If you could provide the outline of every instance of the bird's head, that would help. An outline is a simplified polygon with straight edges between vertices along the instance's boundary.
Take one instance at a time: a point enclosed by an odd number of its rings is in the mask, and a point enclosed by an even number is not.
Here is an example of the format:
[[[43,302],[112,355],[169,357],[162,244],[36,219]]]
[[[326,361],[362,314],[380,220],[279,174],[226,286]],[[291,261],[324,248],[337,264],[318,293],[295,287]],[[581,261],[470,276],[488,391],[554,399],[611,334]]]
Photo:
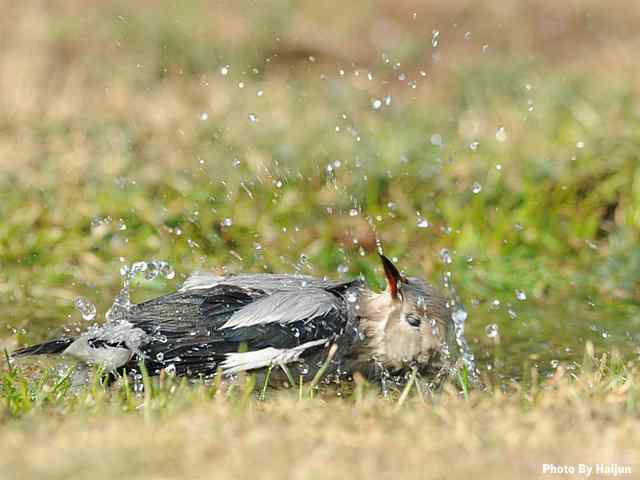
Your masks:
[[[385,367],[393,370],[416,364],[419,368],[428,365],[434,355],[442,349],[451,319],[451,315],[446,298],[435,288],[420,278],[403,276],[387,257],[380,255],[387,283],[387,287],[385,291],[372,297],[367,306],[365,325],[365,334],[370,341],[371,355]]]

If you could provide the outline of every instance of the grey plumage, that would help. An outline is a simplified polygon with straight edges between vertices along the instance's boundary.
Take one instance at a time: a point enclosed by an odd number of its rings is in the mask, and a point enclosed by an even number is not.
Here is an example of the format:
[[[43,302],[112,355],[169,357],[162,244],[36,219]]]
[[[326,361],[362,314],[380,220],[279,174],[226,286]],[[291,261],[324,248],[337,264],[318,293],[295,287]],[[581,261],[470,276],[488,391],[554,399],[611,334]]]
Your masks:
[[[337,309],[335,296],[320,288],[310,287],[305,289],[302,295],[300,289],[294,290],[274,291],[269,295],[261,298],[234,313],[230,318],[221,328],[239,328],[271,323],[278,323],[282,325],[303,321],[307,323],[327,315],[333,310]]]
[[[331,363],[330,372],[350,375],[357,369],[374,378],[381,367],[396,371],[416,365],[424,369],[431,368],[442,352],[446,334],[451,325],[451,317],[445,298],[435,289],[420,279],[403,277],[387,259],[382,256],[388,285],[387,290],[379,294],[368,290],[361,280],[338,282],[301,275],[249,274],[222,276],[198,272],[189,277],[177,292],[128,307],[118,321],[93,328],[74,339],[65,338],[13,352],[15,356],[51,353],[62,353],[89,364],[102,364],[107,371],[134,370],[141,360],[153,375],[164,369],[172,369],[177,375],[210,376],[220,370],[227,375],[264,369],[272,365],[288,365],[298,375],[313,376],[323,362],[331,345],[337,345],[337,352]]]
[[[276,291],[291,290],[297,290],[309,287],[323,288],[331,285],[331,282],[305,275],[291,274],[267,274],[263,273],[249,274],[242,274],[230,276],[220,276],[206,272],[194,272],[185,281],[179,291],[187,291],[213,287],[222,284],[262,290],[266,293],[271,293]]]

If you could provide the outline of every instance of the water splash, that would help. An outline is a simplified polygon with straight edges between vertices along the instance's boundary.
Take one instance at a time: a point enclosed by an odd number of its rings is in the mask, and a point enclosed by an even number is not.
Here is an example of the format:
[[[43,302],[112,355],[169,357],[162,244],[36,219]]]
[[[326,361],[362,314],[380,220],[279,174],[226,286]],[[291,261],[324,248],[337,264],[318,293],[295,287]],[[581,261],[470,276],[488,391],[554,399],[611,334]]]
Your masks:
[[[91,321],[95,319],[97,311],[96,306],[91,302],[87,299],[83,297],[76,297],[74,303],[75,307],[81,314],[82,318],[86,321]]]
[[[450,271],[444,271],[442,278],[442,282],[445,289],[449,294],[449,306],[453,323],[453,331],[454,339],[447,338],[443,346],[443,353],[446,361],[452,359],[451,350],[454,346],[457,350],[457,353],[462,360],[462,364],[466,369],[471,383],[479,384],[479,372],[476,365],[475,357],[464,336],[465,324],[468,314],[457,293],[452,283],[451,279],[452,275]],[[451,254],[448,250],[444,249],[441,252],[440,257],[445,266],[453,263],[453,258]],[[456,374],[455,367],[452,373]]]
[[[485,334],[490,338],[495,338],[499,336],[499,330],[497,324],[493,323],[488,325],[487,325],[485,329]]]
[[[422,217],[418,217],[417,224],[415,225],[419,228],[428,228],[430,225],[427,219],[426,219]]]
[[[135,276],[142,273],[145,279],[150,280],[161,277],[169,280],[175,278],[175,272],[169,263],[162,261],[139,261],[130,265],[123,265],[120,270],[122,278],[123,285],[120,291],[105,316],[108,323],[116,323],[125,320],[128,312],[132,304],[130,296],[131,283]]]

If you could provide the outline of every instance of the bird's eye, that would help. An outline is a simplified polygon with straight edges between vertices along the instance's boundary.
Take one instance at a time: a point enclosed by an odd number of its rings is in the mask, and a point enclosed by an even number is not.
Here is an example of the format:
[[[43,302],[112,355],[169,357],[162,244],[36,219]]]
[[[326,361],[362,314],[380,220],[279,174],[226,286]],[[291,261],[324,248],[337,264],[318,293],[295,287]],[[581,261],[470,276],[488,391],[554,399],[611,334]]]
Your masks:
[[[419,327],[421,323],[421,319],[419,315],[412,313],[410,313],[405,316],[407,323],[413,327]]]

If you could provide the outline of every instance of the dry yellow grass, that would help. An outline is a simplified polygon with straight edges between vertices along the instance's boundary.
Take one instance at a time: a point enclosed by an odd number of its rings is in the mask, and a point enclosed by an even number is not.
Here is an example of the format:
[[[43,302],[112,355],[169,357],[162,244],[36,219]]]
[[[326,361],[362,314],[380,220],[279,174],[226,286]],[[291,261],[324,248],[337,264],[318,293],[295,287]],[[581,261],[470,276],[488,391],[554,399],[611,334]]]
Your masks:
[[[266,403],[249,400],[229,400],[220,395],[208,398],[203,387],[170,389],[150,401],[151,411],[143,416],[144,406],[125,414],[122,403],[107,394],[82,395],[73,415],[61,410],[31,412],[19,422],[5,421],[0,432],[0,478],[103,479],[126,476],[133,479],[282,478],[305,479],[383,478],[408,479],[441,478],[541,478],[543,464],[616,464],[631,467],[636,477],[640,467],[638,460],[640,418],[635,404],[637,374],[618,377],[618,385],[611,388],[612,376],[583,375],[576,380],[558,374],[539,388],[526,392],[472,392],[467,401],[452,388],[424,403],[414,396],[399,408],[395,399],[384,400],[374,391],[360,392],[346,398],[299,400],[289,392],[270,393]]]

